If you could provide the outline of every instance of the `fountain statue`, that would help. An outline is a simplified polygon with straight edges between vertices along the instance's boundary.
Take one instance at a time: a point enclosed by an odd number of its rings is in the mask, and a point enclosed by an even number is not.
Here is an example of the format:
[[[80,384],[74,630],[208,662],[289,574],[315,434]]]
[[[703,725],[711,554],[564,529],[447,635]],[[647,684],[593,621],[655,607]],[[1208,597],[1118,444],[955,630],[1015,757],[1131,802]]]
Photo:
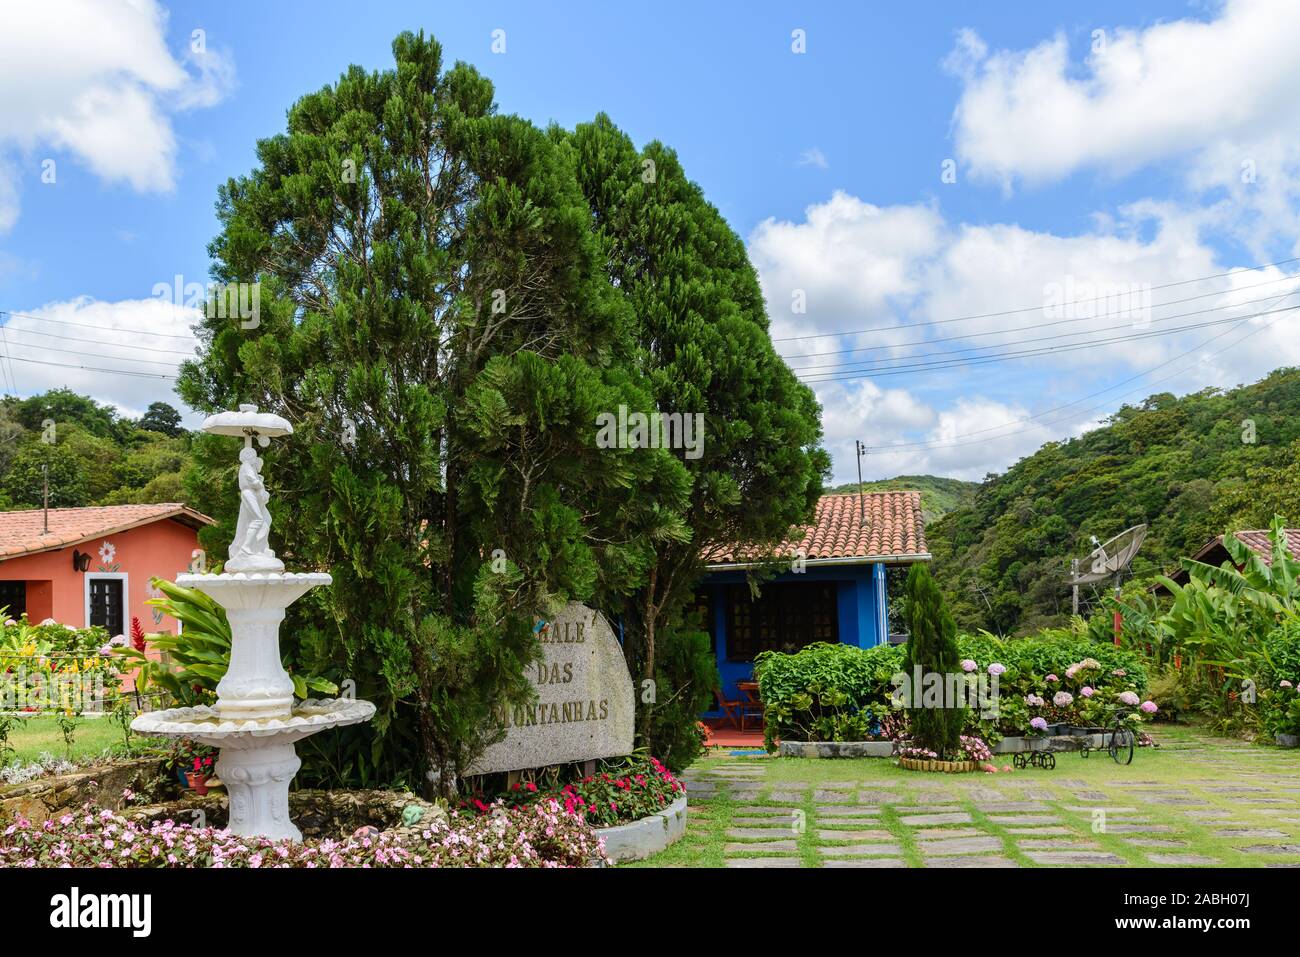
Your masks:
[[[370,702],[346,698],[294,702],[293,682],[282,666],[278,631],[287,607],[313,587],[332,583],[329,573],[287,573],[268,543],[271,522],[261,460],[253,444],[265,448],[273,437],[292,434],[290,423],[275,414],[259,413],[254,405],[241,405],[239,411],[210,415],[201,428],[207,433],[243,437],[239,472],[240,508],[236,530],[222,574],[180,574],[175,582],[206,593],[226,610],[232,637],[229,667],[217,686],[216,706],[184,707],[137,715],[130,727],[139,733],[187,738],[221,750],[216,769],[229,794],[229,829],[236,834],[300,840],[302,835],[289,818],[287,789],[302,764],[296,755],[294,742],[324,730],[371,720],[376,708]]]

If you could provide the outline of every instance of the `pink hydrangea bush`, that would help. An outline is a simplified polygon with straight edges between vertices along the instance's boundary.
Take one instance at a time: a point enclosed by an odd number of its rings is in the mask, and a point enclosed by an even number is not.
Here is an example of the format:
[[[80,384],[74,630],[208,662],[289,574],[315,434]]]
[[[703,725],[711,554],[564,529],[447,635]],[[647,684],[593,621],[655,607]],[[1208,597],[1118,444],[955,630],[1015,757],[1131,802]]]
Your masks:
[[[259,868],[578,867],[588,866],[605,858],[603,843],[586,824],[566,812],[558,802],[550,799],[514,811],[502,805],[482,817],[454,815],[445,821],[434,820],[410,829],[358,833],[347,839],[307,839],[298,843],[235,836],[225,829],[198,828],[168,820],[145,826],[93,805],[38,824],[21,817],[0,832],[0,867],[162,867]]]
[[[960,746],[961,756],[965,759],[980,762],[986,762],[992,759],[992,750],[984,740],[976,736],[966,735],[960,735]]]

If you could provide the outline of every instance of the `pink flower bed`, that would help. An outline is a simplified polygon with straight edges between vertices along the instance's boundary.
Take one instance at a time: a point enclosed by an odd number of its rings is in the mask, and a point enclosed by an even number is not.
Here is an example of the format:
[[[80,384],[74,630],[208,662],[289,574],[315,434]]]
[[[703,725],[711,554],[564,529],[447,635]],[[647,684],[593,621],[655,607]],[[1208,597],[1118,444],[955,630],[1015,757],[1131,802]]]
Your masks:
[[[446,822],[434,821],[409,829],[364,833],[342,840],[305,840],[299,843],[233,836],[227,831],[165,821],[145,827],[112,812],[87,805],[81,811],[37,824],[21,818],[0,831],[0,867],[210,867],[214,868],[455,867],[585,867],[604,859],[603,844],[586,824],[566,812],[558,802],[547,799],[517,810],[500,806],[481,818],[455,814]]]

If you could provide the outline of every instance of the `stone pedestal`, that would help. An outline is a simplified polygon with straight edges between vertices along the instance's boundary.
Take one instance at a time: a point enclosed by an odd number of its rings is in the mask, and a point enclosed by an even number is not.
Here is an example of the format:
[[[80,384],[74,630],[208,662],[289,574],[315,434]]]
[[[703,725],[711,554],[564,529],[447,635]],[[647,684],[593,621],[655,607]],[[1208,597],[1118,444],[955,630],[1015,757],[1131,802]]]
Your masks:
[[[286,615],[284,608],[226,608],[232,632],[232,645],[229,669],[217,686],[217,709],[223,718],[238,720],[289,716],[294,701],[293,684],[281,663],[278,634],[280,624]]]
[[[259,835],[274,840],[287,838],[296,841],[303,839],[301,833],[290,819],[288,800],[289,784],[301,766],[293,743],[271,743],[255,748],[222,748],[215,768],[229,795],[229,830],[236,835],[245,836]]]

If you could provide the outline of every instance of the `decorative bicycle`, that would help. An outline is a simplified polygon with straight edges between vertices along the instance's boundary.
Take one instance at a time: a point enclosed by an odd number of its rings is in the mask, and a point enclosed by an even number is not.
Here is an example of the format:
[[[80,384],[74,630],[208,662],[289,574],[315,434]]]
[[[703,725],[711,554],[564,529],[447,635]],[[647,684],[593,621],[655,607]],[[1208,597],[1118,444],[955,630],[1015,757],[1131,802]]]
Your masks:
[[[1136,733],[1126,724],[1123,712],[1117,712],[1110,726],[1102,732],[1102,747],[1094,748],[1086,744],[1081,749],[1081,756],[1086,759],[1092,750],[1105,750],[1117,764],[1128,765],[1132,762],[1136,745]]]

